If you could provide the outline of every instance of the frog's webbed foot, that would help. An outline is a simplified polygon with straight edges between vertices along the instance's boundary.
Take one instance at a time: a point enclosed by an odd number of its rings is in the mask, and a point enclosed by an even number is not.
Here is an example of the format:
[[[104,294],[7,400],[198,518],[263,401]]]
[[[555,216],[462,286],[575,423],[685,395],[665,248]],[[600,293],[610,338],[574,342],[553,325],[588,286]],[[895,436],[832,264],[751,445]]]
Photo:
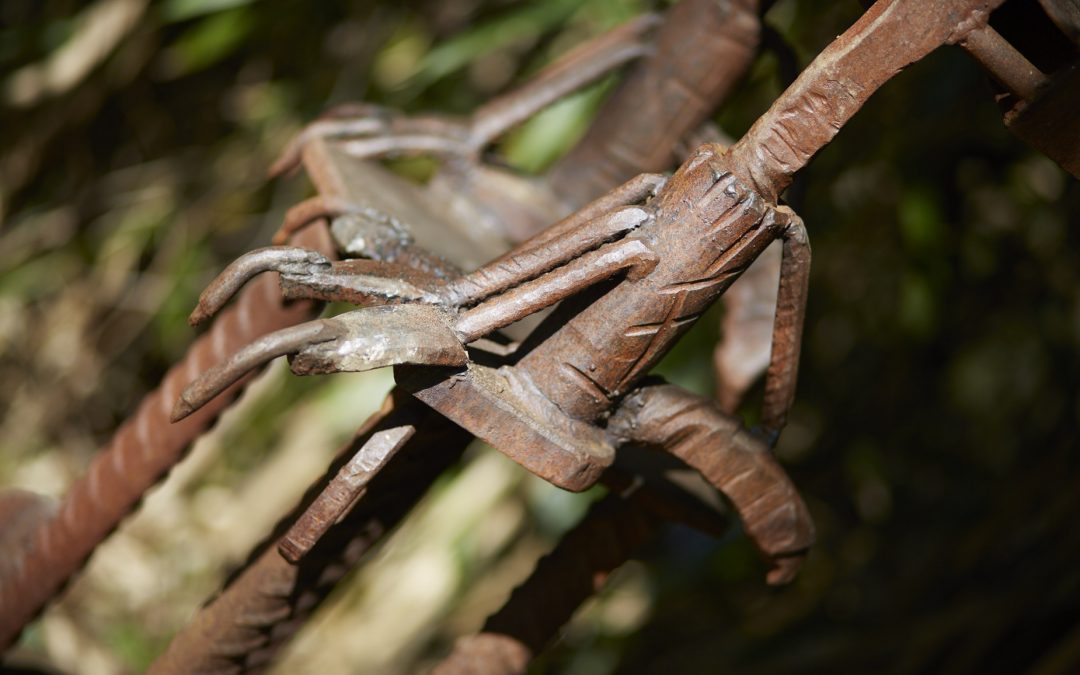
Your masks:
[[[204,373],[183,391],[172,412],[174,422],[186,417],[253,370],[280,356],[289,355],[292,372],[302,375],[341,372],[356,372],[400,364],[449,366],[464,366],[468,360],[466,351],[454,329],[452,315],[440,308],[423,304],[410,304],[361,308],[330,318],[315,320],[266,335],[240,350],[227,360]]]

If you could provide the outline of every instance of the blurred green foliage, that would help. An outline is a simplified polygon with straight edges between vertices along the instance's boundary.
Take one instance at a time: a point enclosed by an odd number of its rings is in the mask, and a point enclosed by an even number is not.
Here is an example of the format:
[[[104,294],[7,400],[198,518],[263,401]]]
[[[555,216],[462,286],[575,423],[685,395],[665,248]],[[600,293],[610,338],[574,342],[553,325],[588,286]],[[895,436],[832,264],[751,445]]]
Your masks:
[[[767,589],[749,545],[735,534],[718,543],[674,527],[613,583],[608,608],[636,597],[644,609],[627,623],[585,613],[536,667],[537,672],[1072,672],[1080,668],[1080,503],[1077,437],[1080,418],[1080,193],[1076,180],[1005,133],[984,76],[961,52],[947,49],[910,68],[885,87],[805,172],[787,195],[810,228],[815,257],[798,400],[778,450],[815,514],[820,541],[800,579],[788,589]],[[641,1],[485,0],[313,3],[284,0],[124,0],[21,2],[0,3],[0,382],[0,476],[14,480],[34,474],[44,456],[60,491],[192,339],[184,319],[202,285],[234,255],[267,241],[286,208],[307,194],[301,181],[265,183],[264,169],[291,134],[329,104],[361,99],[406,109],[465,113],[579,41],[647,8]],[[225,459],[206,480],[226,486],[264,461],[264,449],[283,433],[287,411],[318,396],[319,381],[277,379],[241,425],[227,430]],[[513,134],[501,148],[511,166],[539,172],[579,135],[610,82],[563,102]],[[860,4],[779,1],[766,18],[792,45],[802,65],[857,17]],[[765,53],[717,120],[734,137],[744,131],[784,86],[774,55]],[[714,311],[660,367],[669,377],[699,391],[710,392],[709,354],[717,331]],[[145,666],[171,628],[151,619],[100,627],[97,635],[129,665]],[[540,491],[525,499],[544,542],[579,515],[582,503]],[[420,661],[448,647],[452,633],[425,635]],[[81,61],[64,55],[96,20],[99,44],[80,47]]]

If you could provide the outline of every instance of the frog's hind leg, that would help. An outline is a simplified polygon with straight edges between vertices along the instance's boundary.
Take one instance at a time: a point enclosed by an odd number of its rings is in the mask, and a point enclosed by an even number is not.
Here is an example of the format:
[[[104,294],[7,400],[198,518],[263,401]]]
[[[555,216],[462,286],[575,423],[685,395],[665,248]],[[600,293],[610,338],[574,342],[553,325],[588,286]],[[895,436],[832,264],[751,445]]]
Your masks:
[[[697,471],[730,501],[742,521],[745,531],[771,566],[767,578],[770,584],[786,583],[794,577],[815,537],[813,524],[806,506],[796,489],[765,443],[720,411],[713,402],[672,385],[644,386],[629,395],[615,412],[608,426],[609,435],[616,444],[632,443],[654,448],[675,456]]]

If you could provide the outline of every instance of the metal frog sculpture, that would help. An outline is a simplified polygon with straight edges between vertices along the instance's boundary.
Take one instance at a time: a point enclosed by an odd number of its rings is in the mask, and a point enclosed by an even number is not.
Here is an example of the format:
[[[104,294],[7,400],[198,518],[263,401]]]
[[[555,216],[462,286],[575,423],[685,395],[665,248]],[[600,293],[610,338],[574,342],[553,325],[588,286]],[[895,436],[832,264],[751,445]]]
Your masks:
[[[349,301],[362,308],[278,332],[257,341],[199,378],[182,393],[173,414],[180,420],[265,361],[288,354],[296,374],[356,371],[394,365],[398,383],[428,405],[543,478],[568,490],[583,490],[595,484],[623,444],[652,445],[680,457],[729,498],[747,533],[771,566],[768,581],[779,584],[792,578],[815,535],[806,507],[770,452],[793,399],[810,259],[806,230],[796,215],[777,200],[796,172],[824,147],[876,89],[902,69],[944,43],[959,43],[978,56],[977,36],[986,36],[988,15],[1001,1],[911,2],[878,2],[850,30],[833,42],[732,148],[706,143],[670,178],[641,174],[474,272],[461,274],[445,266],[357,260],[333,262],[310,250],[282,247],[253,251],[230,266],[205,292],[192,318],[195,323],[213,315],[251,276],[264,271],[279,271],[286,297]],[[642,382],[652,366],[774,239],[785,242],[760,433],[734,431],[717,409],[709,420],[679,414],[702,403],[686,392],[657,394]],[[563,304],[521,343],[492,353],[477,342],[514,323],[564,300]]]
[[[650,430],[672,411],[652,403],[638,385],[649,370],[704,311],[775,237],[783,237],[786,243],[773,364],[767,376],[764,424],[768,438],[776,438],[792,398],[810,254],[803,225],[787,208],[773,206],[738,179],[726,165],[722,149],[706,145],[669,180],[644,174],[475,272],[449,280],[413,272],[407,280],[378,276],[379,263],[365,261],[331,262],[305,249],[269,248],[239,258],[205,293],[194,318],[211,316],[232,291],[258,271],[277,270],[288,296],[389,304],[366,307],[278,332],[249,346],[193,383],[181,396],[173,417],[181,419],[265,360],[291,353],[294,373],[309,374],[398,366],[398,381],[420,399],[537,474],[567,490],[583,490],[594,484],[613,459],[616,446],[626,442],[648,442]],[[788,581],[814,537],[808,512],[765,445],[745,434],[708,452],[710,434],[704,432],[676,451],[729,497],[758,547],[776,567],[769,580]],[[591,290],[560,308],[497,369],[485,364],[482,353],[471,357],[466,345],[584,290]],[[671,435],[686,439],[695,429],[685,428]],[[615,413],[606,429],[595,424]]]

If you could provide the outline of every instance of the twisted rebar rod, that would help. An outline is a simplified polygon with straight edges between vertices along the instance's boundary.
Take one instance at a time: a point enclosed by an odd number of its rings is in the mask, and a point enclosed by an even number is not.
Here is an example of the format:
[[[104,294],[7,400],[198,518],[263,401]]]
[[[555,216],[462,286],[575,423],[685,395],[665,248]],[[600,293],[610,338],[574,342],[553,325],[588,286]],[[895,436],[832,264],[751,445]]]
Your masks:
[[[214,323],[210,330],[195,341],[182,360],[168,371],[158,388],[146,395],[134,415],[121,426],[106,447],[94,459],[85,474],[71,486],[55,515],[38,526],[30,545],[15,553],[14,573],[0,579],[0,649],[6,649],[82,566],[90,554],[138,504],[147,490],[157,483],[185,454],[191,443],[214,422],[251,378],[244,379],[199,412],[177,425],[169,422],[170,413],[180,391],[204,371],[258,337],[310,318],[318,305],[308,302],[284,304],[274,276],[267,276],[250,285]],[[295,243],[331,252],[325,226],[308,229]]]

